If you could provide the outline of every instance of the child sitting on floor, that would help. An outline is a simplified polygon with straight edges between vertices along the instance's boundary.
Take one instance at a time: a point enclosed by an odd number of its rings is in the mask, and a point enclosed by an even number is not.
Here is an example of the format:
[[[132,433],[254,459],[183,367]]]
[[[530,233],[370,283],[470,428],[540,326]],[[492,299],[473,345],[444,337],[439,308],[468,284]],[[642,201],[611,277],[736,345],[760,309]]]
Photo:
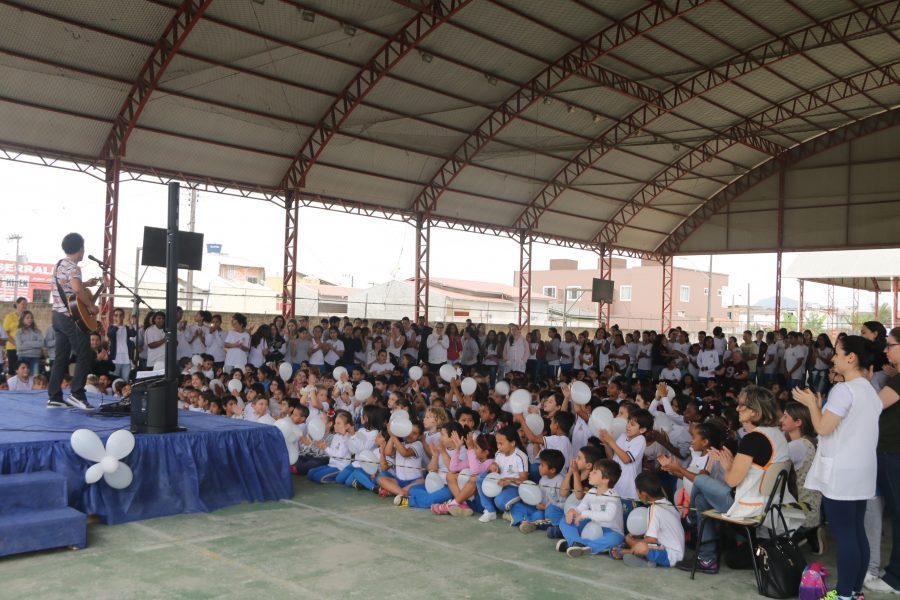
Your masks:
[[[550,505],[562,509],[565,500],[560,497],[560,489],[563,479],[562,471],[566,465],[566,461],[562,451],[555,449],[545,449],[539,453],[539,467],[540,479],[538,483],[542,494],[541,502],[532,507],[520,502],[513,505],[510,510],[512,517],[511,526],[518,526],[520,531],[524,533],[531,533],[540,527],[544,527],[550,524],[545,512]],[[565,415],[571,416],[570,413],[559,413]]]
[[[624,526],[621,500],[613,489],[622,473],[622,469],[617,462],[607,459],[601,459],[595,463],[589,477],[589,482],[592,487],[577,506],[567,511],[565,521],[560,524],[560,530],[564,538],[556,543],[557,552],[564,552],[570,557],[579,557],[589,554],[598,554],[621,544],[624,540]],[[581,536],[587,524],[593,522],[602,527],[602,535],[595,539],[589,539]]]
[[[588,445],[581,448],[569,464],[569,468],[565,473],[560,489],[560,498],[564,503],[573,493],[578,501],[582,500],[590,485],[588,481],[590,473],[593,469],[593,464],[603,458],[604,450],[598,446]],[[559,525],[566,515],[563,507],[552,504],[545,509],[545,517],[551,522],[547,532],[548,539],[562,539],[559,529]]]
[[[444,509],[450,516],[459,517],[471,516],[475,510],[483,510],[477,495],[477,478],[481,475],[487,473],[494,462],[494,457],[497,452],[496,437],[491,434],[481,434],[476,437],[475,432],[469,431],[466,437],[465,447],[460,450],[465,450],[462,460],[458,452],[455,458],[451,456],[451,472],[448,476],[448,486],[453,494],[453,498],[445,505],[440,505],[437,510],[433,509],[436,514],[444,514]],[[458,449],[462,446],[461,436],[454,434],[454,443]],[[463,475],[468,476],[467,480],[463,481]],[[468,470],[468,474],[462,474],[463,470]]]
[[[340,471],[350,464],[351,455],[348,445],[349,438],[353,435],[352,417],[348,411],[337,410],[331,425],[334,434],[329,444],[324,439],[314,443],[315,447],[326,452],[329,459],[327,464],[309,470],[307,477],[315,483],[323,483],[334,480]]]
[[[407,507],[409,503],[408,497],[409,489],[414,485],[423,483],[422,470],[422,458],[425,452],[420,439],[422,428],[420,423],[413,421],[410,434],[406,436],[402,443],[391,431],[389,438],[382,455],[382,461],[393,456],[394,468],[394,474],[382,472],[377,481],[378,485],[381,489],[379,496],[395,495],[394,504],[400,507]]]
[[[650,504],[647,530],[643,536],[627,535],[625,540],[626,546],[611,549],[610,554],[614,559],[623,559],[626,565],[640,567],[669,567],[674,565],[684,557],[685,535],[678,512],[665,496],[659,477],[654,472],[643,472],[637,477],[635,482],[641,501]]]
[[[432,446],[432,456],[428,466],[429,473],[438,473],[445,485],[434,492],[429,492],[424,484],[413,486],[409,492],[409,506],[416,508],[430,508],[434,511],[433,507],[447,502],[453,498],[452,492],[447,485],[447,476],[451,468],[452,457],[449,452],[455,445],[452,437],[454,433],[458,436],[463,433],[463,429],[458,423],[452,421],[443,423],[440,430],[440,436]],[[445,410],[432,408],[428,411],[439,411],[435,418],[446,418]],[[457,453],[466,451],[463,449],[457,449]]]
[[[628,421],[625,432],[615,439],[608,430],[601,430],[599,436],[606,448],[607,457],[613,459],[621,467],[621,474],[616,480],[615,488],[618,495],[623,499],[633,501],[638,497],[634,482],[636,477],[642,471],[644,452],[646,448],[646,439],[644,434],[653,428],[653,418],[648,411],[640,409],[633,412]]]
[[[502,475],[498,483],[502,490],[496,497],[492,498],[485,494],[482,485],[487,473],[478,477],[477,487],[480,501],[484,511],[478,522],[485,523],[496,520],[498,508],[505,511],[509,511],[513,504],[519,501],[518,494],[518,486],[528,478],[528,461],[526,453],[519,447],[520,441],[516,425],[507,425],[496,432],[496,439],[498,451],[490,471]]]

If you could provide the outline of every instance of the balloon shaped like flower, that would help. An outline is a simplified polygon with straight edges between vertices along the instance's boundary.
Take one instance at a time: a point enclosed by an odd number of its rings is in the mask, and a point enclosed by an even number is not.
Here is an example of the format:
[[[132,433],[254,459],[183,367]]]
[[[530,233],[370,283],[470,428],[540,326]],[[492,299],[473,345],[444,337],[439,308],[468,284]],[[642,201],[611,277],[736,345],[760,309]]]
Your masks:
[[[131,453],[135,445],[135,438],[129,430],[117,430],[108,438],[105,449],[102,441],[94,431],[87,429],[79,429],[72,433],[70,442],[74,452],[81,457],[94,463],[85,473],[85,483],[90,484],[96,483],[102,477],[110,487],[117,489],[125,489],[132,483],[133,474],[129,466],[120,461]]]

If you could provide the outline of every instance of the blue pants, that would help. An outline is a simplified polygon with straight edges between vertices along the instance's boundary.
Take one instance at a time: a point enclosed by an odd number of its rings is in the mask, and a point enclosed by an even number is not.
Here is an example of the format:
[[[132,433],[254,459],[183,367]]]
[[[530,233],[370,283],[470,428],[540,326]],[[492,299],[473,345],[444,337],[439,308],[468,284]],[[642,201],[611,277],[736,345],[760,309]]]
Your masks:
[[[113,379],[120,378],[128,382],[132,367],[130,363],[126,364],[115,364],[113,374],[112,372]]]
[[[554,526],[559,526],[564,519],[565,515],[563,509],[555,505],[549,505],[545,511],[545,517],[550,520],[551,524]]]
[[[896,589],[900,589],[900,454],[891,454],[879,453],[878,458],[878,484],[891,515],[892,523],[892,548],[889,562],[885,566],[884,581]]]
[[[616,531],[604,528],[604,534],[599,539],[593,540],[582,538],[580,534],[584,528],[590,521],[585,519],[578,526],[567,523],[564,521],[559,524],[560,531],[570,546],[577,542],[583,544],[591,549],[593,554],[598,554],[607,551],[611,548],[619,545],[624,542],[624,536]]]
[[[355,468],[347,479],[346,485],[351,486],[353,481],[358,482],[363,487],[373,492],[376,485],[374,478],[366,473],[362,468]]]
[[[669,561],[668,555],[666,550],[661,548],[655,549],[651,548],[645,557],[647,561],[652,562],[661,567],[668,567],[672,566]]]
[[[320,466],[327,465],[329,461],[329,457],[301,456],[295,465],[298,475],[307,475],[310,470]]]
[[[719,512],[727,512],[733,503],[733,499],[731,495],[731,488],[723,482],[706,475],[699,475],[695,477],[694,484],[691,494],[691,506],[696,509],[698,532],[704,520],[702,513],[707,510],[713,509]],[[709,523],[703,529],[703,539],[699,540],[697,553],[701,560],[708,561],[716,558],[716,551],[715,547],[716,533],[715,523]]]
[[[535,483],[539,483],[540,479],[540,475],[539,471],[540,467],[540,462],[538,461],[530,465],[529,470],[529,475],[528,479]]]
[[[307,474],[308,479],[316,483],[326,483],[326,479],[332,482],[341,471],[335,467],[332,467],[326,464],[312,469]]]
[[[512,524],[517,525],[524,521],[535,522],[546,518],[544,510],[540,510],[523,502],[518,502],[511,507],[510,511],[513,518]]]
[[[852,592],[862,591],[862,585],[867,571],[870,555],[870,551],[865,532],[864,521],[866,506],[866,500],[845,501],[833,500],[823,496],[823,504],[831,533],[835,536],[837,543],[837,555],[838,577],[836,587],[839,596],[851,596]]]
[[[349,480],[352,475],[355,468],[350,464],[340,471],[335,479],[336,483],[348,486],[350,486]]]
[[[483,493],[482,485],[487,473],[478,476],[477,481],[478,496],[484,512],[495,512],[498,510],[504,510],[507,503],[518,496],[518,487],[511,485],[504,487],[499,495],[494,498],[490,498]]]
[[[40,357],[26,357],[18,356],[19,362],[26,362],[29,366],[29,372],[32,377],[40,372]],[[17,365],[13,367],[14,371],[17,367]]]
[[[424,484],[412,486],[409,490],[409,506],[416,508],[430,509],[433,504],[437,504],[447,502],[453,498],[452,493],[446,485],[437,491],[429,494]]]

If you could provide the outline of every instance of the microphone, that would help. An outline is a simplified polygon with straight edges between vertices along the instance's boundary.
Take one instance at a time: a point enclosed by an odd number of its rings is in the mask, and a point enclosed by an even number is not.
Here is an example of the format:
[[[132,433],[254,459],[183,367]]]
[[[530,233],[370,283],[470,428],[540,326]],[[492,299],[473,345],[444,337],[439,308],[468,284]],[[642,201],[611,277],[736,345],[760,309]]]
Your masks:
[[[97,263],[101,268],[106,269],[107,265],[102,261],[94,256],[89,254],[87,258]]]

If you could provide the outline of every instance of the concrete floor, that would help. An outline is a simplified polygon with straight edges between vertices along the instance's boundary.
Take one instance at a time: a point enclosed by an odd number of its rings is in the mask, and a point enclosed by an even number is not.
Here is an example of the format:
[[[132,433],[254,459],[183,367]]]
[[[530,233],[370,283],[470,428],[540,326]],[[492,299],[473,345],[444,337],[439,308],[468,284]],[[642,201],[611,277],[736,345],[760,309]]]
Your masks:
[[[118,526],[90,525],[88,549],[79,551],[59,550],[0,559],[0,598],[334,598],[338,597],[441,598],[577,598],[608,594],[627,599],[670,598],[680,600],[757,598],[752,571],[728,571],[691,581],[686,573],[669,569],[631,569],[604,556],[572,559],[553,551],[553,542],[540,532],[524,536],[503,520],[481,525],[476,519],[439,518],[423,510],[395,508],[390,501],[345,488],[317,486],[295,478],[297,495],[293,500],[238,506],[208,514],[180,515]],[[833,552],[823,561],[833,568]]]

